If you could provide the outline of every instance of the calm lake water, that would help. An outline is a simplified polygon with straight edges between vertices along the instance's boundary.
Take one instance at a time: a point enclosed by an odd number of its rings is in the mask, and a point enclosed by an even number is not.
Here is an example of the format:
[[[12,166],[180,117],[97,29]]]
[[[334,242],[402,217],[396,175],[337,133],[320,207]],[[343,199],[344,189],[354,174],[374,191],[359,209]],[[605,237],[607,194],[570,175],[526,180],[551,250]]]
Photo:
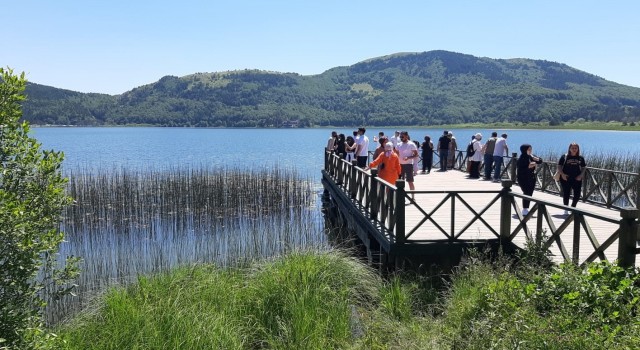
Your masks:
[[[259,258],[280,254],[290,249],[326,246],[327,240],[319,207],[322,188],[320,181],[324,147],[332,129],[220,129],[121,127],[89,128],[70,127],[51,128],[33,128],[33,135],[46,148],[65,152],[64,171],[85,174],[131,171],[135,174],[167,170],[171,173],[185,169],[238,169],[260,174],[275,168],[292,170],[311,182],[310,196],[304,197],[305,204],[297,209],[276,207],[269,216],[242,215],[234,217],[199,219],[190,211],[179,217],[171,213],[158,213],[148,207],[147,201],[135,202],[136,195],[125,195],[116,203],[96,203],[66,218],[62,225],[67,241],[60,246],[61,258],[71,255],[83,257],[77,296],[53,303],[48,311],[48,320],[54,323],[85,306],[94,294],[115,283],[128,283],[135,280],[137,275],[163,272],[180,265],[209,262],[225,266],[240,258]],[[537,155],[564,154],[570,141],[577,141],[588,159],[589,154],[614,153],[618,155],[637,155],[640,151],[640,132],[529,130],[495,130],[500,133],[507,132],[510,151],[517,151],[522,143],[531,143]],[[459,142],[459,149],[463,149],[473,133],[480,132],[487,138],[492,130],[453,130]],[[408,129],[412,139],[422,140],[426,134],[437,139],[443,132],[439,129]],[[123,208],[137,214],[116,220],[112,208]],[[391,136],[393,129],[369,129],[370,150],[374,150],[373,136],[382,131]],[[95,208],[99,213],[94,222],[86,219],[97,215],[81,211]],[[340,133],[350,134],[353,129],[334,129]],[[84,189],[85,193],[93,193],[96,189]]]
[[[189,128],[106,127],[94,128],[70,127],[48,128],[33,128],[33,134],[46,148],[65,152],[65,169],[82,168],[132,168],[139,169],[152,168],[214,166],[249,169],[278,166],[297,169],[300,173],[319,181],[321,168],[323,164],[323,149],[332,130],[348,135],[353,129],[224,129]],[[640,132],[623,131],[537,130],[494,130],[500,133],[507,132],[510,151],[517,152],[522,143],[531,143],[536,154],[564,154],[570,141],[577,141],[581,146],[582,152],[588,157],[589,153],[607,152],[624,155],[640,153]],[[492,130],[482,129],[451,129],[460,144],[466,145],[473,133],[481,132],[486,140]],[[442,129],[408,128],[412,139],[422,141],[426,134],[436,139],[442,134]],[[373,136],[382,130],[387,135],[392,135],[393,129],[376,128],[367,131],[370,141],[370,149],[374,150]]]

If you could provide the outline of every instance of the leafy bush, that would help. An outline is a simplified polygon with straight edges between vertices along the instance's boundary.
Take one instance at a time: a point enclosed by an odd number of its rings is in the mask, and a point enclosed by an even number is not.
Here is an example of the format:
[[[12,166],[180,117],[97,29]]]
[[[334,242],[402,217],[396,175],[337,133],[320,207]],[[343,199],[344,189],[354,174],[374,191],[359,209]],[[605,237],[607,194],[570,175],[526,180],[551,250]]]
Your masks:
[[[75,271],[73,263],[63,270],[56,269],[55,255],[64,235],[58,229],[61,210],[70,200],[64,193],[65,179],[61,176],[60,167],[63,158],[62,154],[51,151],[42,151],[35,139],[29,137],[29,124],[19,122],[25,86],[24,73],[20,76],[13,75],[13,71],[0,69],[0,246],[2,250],[0,254],[0,347],[37,349],[50,347],[55,336],[43,330],[42,312],[48,298],[68,292],[69,288],[59,288],[59,281],[72,277]]]
[[[456,343],[464,348],[535,349],[543,348],[566,349],[638,348],[640,341],[637,335],[639,321],[638,308],[640,278],[637,270],[626,270],[608,262],[590,264],[585,270],[570,264],[551,267],[550,271],[542,270],[536,274],[530,269],[528,274],[516,274],[507,271],[490,273],[483,276],[485,284],[476,286],[484,294],[483,302],[479,303],[474,316],[461,328],[469,331],[461,333]]]

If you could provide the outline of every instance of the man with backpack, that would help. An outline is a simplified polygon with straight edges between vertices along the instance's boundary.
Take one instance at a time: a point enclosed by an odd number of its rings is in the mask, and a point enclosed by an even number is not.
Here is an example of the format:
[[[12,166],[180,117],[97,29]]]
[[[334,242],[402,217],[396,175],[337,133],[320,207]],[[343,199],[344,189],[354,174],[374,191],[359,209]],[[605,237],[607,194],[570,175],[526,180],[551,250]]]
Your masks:
[[[479,169],[482,161],[482,154],[481,150],[483,145],[481,143],[482,137],[482,133],[477,133],[474,138],[471,142],[470,147],[471,148],[470,155],[471,153],[470,160],[471,162],[469,174],[469,178],[474,179],[480,179],[480,173]]]
[[[467,168],[466,166],[467,173],[470,173],[471,165],[471,159],[474,154],[473,145],[474,140],[476,139],[476,135],[472,135],[471,137],[471,141],[468,144],[466,150]]]

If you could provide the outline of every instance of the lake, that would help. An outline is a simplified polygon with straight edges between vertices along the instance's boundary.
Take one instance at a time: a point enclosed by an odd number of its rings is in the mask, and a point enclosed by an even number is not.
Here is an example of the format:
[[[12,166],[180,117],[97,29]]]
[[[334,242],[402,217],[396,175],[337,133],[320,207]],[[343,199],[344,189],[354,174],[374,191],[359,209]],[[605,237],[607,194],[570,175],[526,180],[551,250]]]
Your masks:
[[[65,152],[65,169],[82,168],[92,169],[103,168],[130,168],[145,169],[152,168],[214,166],[250,169],[278,166],[295,169],[304,175],[319,181],[321,168],[323,164],[323,149],[332,130],[348,135],[353,129],[234,129],[188,128],[118,127],[48,127],[33,129],[33,134],[46,148]],[[495,130],[500,134],[506,131],[511,152],[517,152],[522,143],[531,143],[536,154],[564,154],[572,140],[578,142],[588,162],[589,153],[608,153],[636,155],[640,153],[640,132],[632,131],[535,130]],[[482,132],[485,141],[493,130],[481,129],[452,129],[462,150],[474,132]],[[413,140],[422,141],[426,134],[436,140],[442,133],[442,128],[407,128]],[[376,128],[367,131],[370,141],[370,150],[374,150],[373,136],[382,131],[387,135],[392,135],[393,129]]]
[[[164,272],[177,266],[198,263],[213,263],[223,266],[242,261],[281,254],[292,249],[326,247],[328,243],[319,206],[322,189],[320,181],[324,147],[332,129],[225,129],[126,127],[48,127],[31,129],[43,148],[65,152],[63,172],[86,175],[108,174],[77,188],[85,188],[84,192],[74,196],[76,203],[71,211],[66,214],[62,226],[67,238],[60,248],[61,258],[72,254],[83,258],[77,299],[67,298],[52,305],[48,312],[48,321],[55,323],[87,304],[93,294],[114,283],[127,283],[136,280],[137,275]],[[303,197],[299,197],[296,190],[289,192],[290,198],[301,198],[295,207],[288,201],[269,209],[268,215],[258,212],[261,207],[273,206],[273,199],[283,197],[279,190],[271,200],[260,199],[250,193],[237,200],[243,204],[232,208],[224,203],[213,211],[199,211],[201,202],[185,203],[184,198],[193,199],[210,187],[191,188],[191,182],[174,183],[172,179],[189,178],[182,171],[203,168],[213,171],[229,169],[255,175],[244,184],[262,183],[264,179],[281,176],[281,185],[296,182],[282,173],[272,173],[275,168],[289,170],[298,178],[309,183],[309,190],[302,186]],[[517,151],[522,143],[531,143],[537,154],[564,154],[570,141],[579,142],[588,162],[589,154],[608,153],[637,156],[640,150],[639,132],[543,130],[496,130],[509,133],[508,142],[511,151]],[[452,129],[461,150],[473,134],[479,131],[487,138],[491,130]],[[426,134],[436,139],[442,134],[442,129],[408,128],[411,138],[421,141]],[[394,130],[381,128],[369,130],[370,150],[374,149],[373,136],[381,131],[390,136]],[[233,172],[215,175],[221,181],[243,177]],[[258,185],[253,193],[275,192],[267,185]],[[149,182],[166,185],[170,190],[160,188],[145,190]],[[210,201],[218,197],[217,192],[201,200]],[[152,174],[141,182],[131,181],[147,174]],[[350,134],[352,129],[336,129],[340,133]],[[249,207],[258,209],[247,213],[241,209]],[[122,185],[114,184],[116,178],[123,181]]]

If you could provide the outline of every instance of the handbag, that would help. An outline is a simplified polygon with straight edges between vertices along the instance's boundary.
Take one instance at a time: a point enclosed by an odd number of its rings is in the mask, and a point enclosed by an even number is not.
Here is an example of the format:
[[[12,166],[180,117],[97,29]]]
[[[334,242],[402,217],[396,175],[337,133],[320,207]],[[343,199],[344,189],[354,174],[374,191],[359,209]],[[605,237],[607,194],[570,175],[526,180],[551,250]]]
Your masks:
[[[553,176],[554,181],[559,182],[561,177],[559,171],[556,171]],[[568,154],[563,155],[565,156],[565,161],[566,163],[566,159],[568,155]]]

